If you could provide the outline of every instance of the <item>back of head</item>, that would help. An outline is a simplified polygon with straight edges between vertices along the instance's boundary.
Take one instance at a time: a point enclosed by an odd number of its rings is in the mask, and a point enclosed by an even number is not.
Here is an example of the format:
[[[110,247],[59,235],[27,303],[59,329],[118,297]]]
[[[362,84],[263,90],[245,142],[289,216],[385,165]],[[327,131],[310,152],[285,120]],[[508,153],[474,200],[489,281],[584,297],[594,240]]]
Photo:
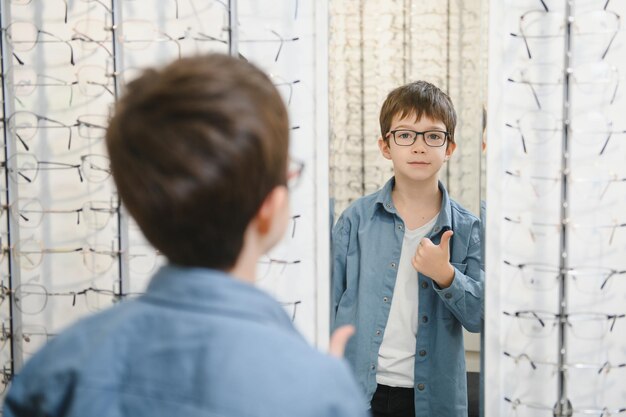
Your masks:
[[[432,119],[439,120],[445,124],[451,143],[455,140],[454,135],[456,124],[456,113],[450,97],[436,86],[426,81],[415,81],[399,87],[391,91],[388,95],[381,108],[379,120],[381,131],[381,136],[386,140],[389,131],[394,117],[404,118],[413,115],[419,120],[424,115]]]
[[[277,186],[286,184],[289,129],[286,108],[277,90],[265,74],[248,62],[225,55],[214,54],[178,60],[160,70],[148,70],[128,85],[124,95],[118,102],[106,135],[113,177],[122,201],[149,241],[173,263],[188,266],[200,266],[225,270],[233,266],[242,248],[244,232],[265,198]]]

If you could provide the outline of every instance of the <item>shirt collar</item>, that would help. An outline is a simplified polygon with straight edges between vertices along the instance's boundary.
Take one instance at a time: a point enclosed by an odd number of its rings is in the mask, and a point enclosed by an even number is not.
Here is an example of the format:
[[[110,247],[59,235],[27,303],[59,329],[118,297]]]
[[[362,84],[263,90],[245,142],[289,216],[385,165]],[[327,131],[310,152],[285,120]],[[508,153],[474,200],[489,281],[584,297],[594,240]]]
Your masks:
[[[148,300],[171,305],[178,308],[210,311],[233,316],[237,316],[255,321],[270,322],[293,328],[291,321],[282,307],[273,297],[251,284],[241,281],[226,273],[221,271],[204,268],[183,267],[171,264],[162,267],[153,277],[149,284],[144,297]]]
[[[438,181],[438,187],[442,194],[442,200],[440,213],[434,226],[431,233],[436,234],[443,231],[452,229],[451,200],[445,187],[441,181]],[[386,184],[378,191],[375,202],[377,207],[381,207],[389,213],[398,215],[392,199],[392,191],[395,184],[395,176],[388,180]]]

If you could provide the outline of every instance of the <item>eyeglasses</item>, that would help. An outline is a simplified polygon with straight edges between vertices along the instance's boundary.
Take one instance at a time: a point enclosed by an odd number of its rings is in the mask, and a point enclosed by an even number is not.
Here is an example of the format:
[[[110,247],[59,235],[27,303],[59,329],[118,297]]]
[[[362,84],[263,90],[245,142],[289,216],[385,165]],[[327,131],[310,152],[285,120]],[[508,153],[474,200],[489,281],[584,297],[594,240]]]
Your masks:
[[[17,21],[12,23],[3,29],[6,33],[6,39],[8,44],[12,47],[14,51],[21,52],[26,52],[32,50],[38,43],[63,43],[67,45],[70,50],[70,61],[71,65],[75,65],[73,48],[69,42],[48,31],[41,30],[31,23],[23,21]],[[21,65],[24,65],[24,61],[14,52],[13,55]],[[42,39],[42,35],[47,37],[50,39]]]
[[[619,86],[619,72],[617,67],[603,61],[584,64],[573,68],[568,68],[567,72],[571,74],[571,84],[586,95],[601,95],[609,97],[608,102],[613,105]],[[543,108],[540,98],[562,90],[564,73],[563,68],[552,64],[533,64],[522,70],[519,74],[508,78],[509,82],[528,86],[539,109]]]
[[[139,50],[147,49],[155,43],[164,42],[173,42],[176,46],[179,59],[181,55],[181,47],[179,41],[185,39],[185,36],[173,37],[167,33],[160,30],[155,26],[153,22],[146,20],[126,20],[121,23],[120,29],[119,41],[130,49]],[[77,21],[73,29],[74,33],[71,39],[81,41],[84,49],[93,49],[92,46],[105,49],[111,57],[112,53],[107,46],[111,41],[111,34],[117,27],[111,25],[106,22],[89,19]]]
[[[517,319],[521,330],[524,335],[531,337],[547,337],[557,325],[561,322],[565,323],[575,336],[582,339],[596,339],[603,338],[607,333],[612,332],[616,321],[626,316],[625,314],[580,313],[557,314],[544,311],[523,310],[521,311],[511,312],[503,311],[504,315]]]
[[[574,35],[601,37],[605,38],[605,42],[585,43],[585,52],[604,59],[608,53],[621,27],[621,18],[617,13],[606,10],[596,10],[574,16],[573,27]],[[564,25],[565,17],[563,13],[539,10],[525,12],[520,19],[520,34],[511,33],[512,37],[522,37],[529,58],[533,58],[529,41],[536,39],[560,38],[564,35],[565,29]],[[602,48],[598,50],[593,48],[600,44]]]
[[[586,293],[600,293],[604,291],[608,291],[613,278],[618,278],[626,274],[626,270],[617,270],[608,268],[584,266],[576,267],[570,267],[562,270],[555,266],[539,263],[523,263],[517,264],[504,260],[504,264],[508,265],[519,270],[522,276],[524,282],[528,288],[541,291],[550,290],[556,287],[562,273],[571,278],[580,291]]]
[[[604,178],[572,178],[568,176],[568,182],[571,194],[580,197],[597,201],[602,201],[612,185],[626,184],[626,177],[620,177],[615,174]],[[509,178],[528,185],[532,187],[534,195],[538,198],[543,198],[551,194],[555,193],[562,181],[561,177],[549,175],[534,175],[526,173],[521,170],[506,170],[505,175]]]
[[[19,184],[31,183],[37,178],[39,171],[46,171],[76,169],[81,183],[85,179],[94,183],[105,181],[111,175],[110,166],[110,161],[106,156],[93,154],[81,155],[81,164],[73,164],[45,161],[39,161],[34,155],[22,153],[16,153],[5,162],[0,162],[0,167],[8,169],[9,176],[14,183]]]
[[[270,29],[265,32],[268,36],[264,38],[260,37],[246,38],[244,34],[239,40],[240,43],[245,44],[269,44],[278,43],[278,47],[274,55],[274,62],[277,62],[283,49],[284,44],[294,42],[299,40],[299,37],[285,37],[274,30]],[[228,44],[228,41],[202,32],[198,32],[193,35],[193,39],[197,41],[207,41],[216,42],[224,44]]]
[[[567,371],[571,369],[592,370],[599,374],[608,374],[611,370],[623,368],[626,368],[626,363],[622,363],[613,365],[609,361],[605,361],[603,364],[573,363],[566,363],[561,366],[554,362],[540,361],[532,359],[526,354],[524,353],[518,355],[514,355],[504,350],[503,355],[513,360],[516,365],[522,362],[527,362],[534,371],[539,366],[547,366],[553,369],[554,374],[560,370],[563,371]]]
[[[69,96],[68,105],[71,106],[73,102],[73,91],[72,86],[77,84],[77,81],[69,81],[50,75],[36,73],[32,68],[28,68],[15,66],[11,70],[7,71],[6,80],[7,78],[7,86],[13,90],[16,99],[22,104],[20,97],[26,97],[31,95],[37,87],[69,87]]]
[[[0,215],[5,209],[10,209],[13,216],[17,219],[21,227],[30,228],[39,227],[45,214],[76,214],[76,225],[81,224],[81,214],[83,218],[83,223],[89,230],[101,230],[107,225],[111,217],[117,213],[118,208],[117,203],[110,201],[86,201],[80,208],[72,209],[44,209],[39,199],[19,198],[11,206],[3,205],[0,209]]]
[[[298,301],[290,302],[282,302],[280,303],[286,311],[290,318],[292,322],[294,322],[296,318],[297,306],[303,302],[299,299]]]
[[[27,354],[33,354],[41,347],[52,337],[56,336],[56,334],[49,333],[44,326],[34,325],[26,325],[15,328],[13,332],[11,332],[8,325],[3,321],[1,326],[0,343],[0,350],[3,349],[7,341],[14,339],[19,341],[20,343],[21,352]]]
[[[417,139],[418,135],[422,135],[424,139],[425,144],[430,147],[440,147],[444,145],[449,137],[449,133],[444,131],[434,130],[420,132],[411,130],[392,130],[386,136],[392,135],[395,143],[399,146],[412,146]]]
[[[265,280],[270,277],[281,277],[284,273],[287,267],[287,266],[300,264],[302,260],[296,260],[292,261],[270,258],[262,259],[257,262],[257,282],[260,281]]]
[[[558,402],[554,407],[538,403],[530,402],[526,402],[519,399],[512,399],[505,396],[504,400],[511,404],[512,409],[516,410],[521,407],[523,408],[527,408],[534,411],[543,411],[545,415],[572,415],[570,414],[561,414],[555,411],[558,405]],[[606,407],[601,409],[596,409],[568,408],[567,413],[571,412],[573,414],[579,414],[594,415],[600,417],[610,417],[614,415],[620,414],[626,411],[626,407],[617,409],[610,409]]]
[[[293,90],[294,86],[302,82],[298,79],[291,81],[286,80],[280,76],[274,74],[270,74],[270,77],[275,87],[280,91],[285,90],[287,91],[286,96],[287,105],[290,105],[292,100],[293,94]]]
[[[613,129],[612,122],[607,119],[605,115],[599,112],[589,112],[575,117],[569,125],[569,131],[573,133],[572,138],[580,144],[586,147],[595,147],[599,150],[598,155],[603,155],[611,139],[615,135],[625,134],[626,130]],[[507,122],[506,127],[515,129],[519,131],[524,153],[528,153],[528,144],[532,144],[542,146],[550,142],[559,134],[563,131],[563,126],[562,121],[546,111],[531,111],[526,113],[513,124]]]
[[[71,297],[72,306],[76,306],[76,299],[84,295],[86,307],[91,311],[98,311],[116,302],[130,294],[125,294],[121,295],[111,290],[89,287],[78,291],[58,292],[49,292],[44,286],[37,284],[23,284],[12,290],[3,285],[0,286],[0,302],[4,302],[4,299],[12,295],[14,303],[17,309],[24,314],[33,315],[41,313],[46,308],[49,297]],[[102,295],[106,297],[107,302],[103,303]]]

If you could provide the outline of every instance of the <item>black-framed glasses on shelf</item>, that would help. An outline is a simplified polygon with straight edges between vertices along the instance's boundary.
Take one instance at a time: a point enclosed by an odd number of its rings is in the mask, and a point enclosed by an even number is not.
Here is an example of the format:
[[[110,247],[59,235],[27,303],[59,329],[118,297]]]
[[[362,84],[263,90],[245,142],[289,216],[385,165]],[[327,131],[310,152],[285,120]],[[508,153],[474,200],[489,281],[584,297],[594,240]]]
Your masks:
[[[504,259],[503,263],[520,271],[524,283],[530,289],[542,291],[551,290],[555,288],[562,274],[573,280],[576,286],[581,292],[595,294],[609,290],[612,282],[616,279],[622,279],[626,274],[626,270],[619,270],[603,267],[583,266],[573,267],[569,267],[563,270],[553,265],[532,262],[526,263],[514,263]]]
[[[571,74],[570,82],[574,89],[588,95],[592,94],[596,95],[606,90],[609,104],[614,103],[620,83],[618,68],[604,61],[598,62],[586,63],[566,70]],[[554,93],[562,93],[564,72],[563,68],[554,64],[537,63],[529,65],[507,79],[510,83],[527,85],[538,108],[543,109],[541,99]]]
[[[31,51],[37,44],[48,43],[63,43],[67,45],[70,50],[70,61],[71,65],[75,65],[74,56],[74,51],[72,45],[68,41],[61,38],[53,33],[41,29],[29,22],[23,21],[14,21],[2,30],[6,33],[6,40],[13,50],[13,55],[21,65],[25,65],[25,61],[19,57],[18,53]]]
[[[576,337],[583,339],[598,339],[602,338],[612,331],[617,320],[626,317],[626,314],[608,314],[592,312],[583,312],[560,314],[545,311],[535,310],[522,310],[513,312],[502,311],[504,315],[517,319],[521,330],[524,335],[531,337],[545,337],[551,334],[553,330],[560,322],[564,322]]]
[[[613,370],[622,369],[626,369],[626,363],[621,363],[613,364],[608,360],[600,364],[596,364],[577,362],[571,362],[560,365],[556,362],[544,361],[533,359],[525,353],[515,354],[505,351],[503,351],[503,355],[514,361],[516,365],[523,363],[527,363],[535,371],[538,367],[545,366],[552,368],[553,372],[556,373],[562,371],[566,372],[571,369],[584,370],[588,370],[598,374],[608,374]]]
[[[534,55],[529,41],[536,40],[548,40],[552,38],[562,39],[565,34],[565,17],[563,13],[543,10],[531,10],[521,15],[519,26],[519,33],[511,33],[512,37],[522,38],[529,59],[533,59]],[[591,11],[579,14],[573,17],[573,36],[598,36],[605,35],[607,39],[598,52],[598,58],[604,59],[608,53],[621,27],[621,18],[619,14],[609,10],[604,9]],[[593,45],[589,43],[584,46],[588,49]]]
[[[298,304],[299,305],[303,302],[300,300],[296,300],[298,301],[288,302],[280,302],[281,306],[285,309],[292,322],[294,322],[296,318]]]
[[[76,170],[81,183],[85,180],[94,183],[102,182],[108,179],[111,173],[109,158],[103,155],[91,154],[82,155],[80,158],[80,164],[73,164],[50,161],[39,161],[33,154],[17,153],[10,157],[8,161],[0,163],[1,168],[8,168],[9,176],[14,183],[19,184],[26,184],[35,181],[40,171],[72,170]]]
[[[387,137],[392,136],[395,143],[399,146],[412,146],[417,140],[418,136],[422,136],[425,144],[430,147],[442,147],[446,142],[449,137],[449,132],[438,130],[432,130],[420,132],[406,129],[396,129],[388,132]]]
[[[7,121],[10,130],[15,136],[19,142],[27,151],[30,150],[28,143],[37,133],[39,129],[63,129],[67,131],[68,141],[68,150],[71,146],[72,134],[72,127],[75,125],[69,125],[54,119],[28,111],[20,110],[10,115]]]
[[[76,214],[76,225],[81,224],[81,215],[82,217],[82,222],[89,230],[101,230],[106,226],[113,215],[117,213],[118,207],[117,203],[112,201],[98,200],[92,200],[86,201],[80,208],[64,209],[56,209],[44,208],[40,200],[36,198],[19,198],[10,205],[1,205],[0,214],[7,209],[11,211],[12,216],[17,219],[21,227],[30,228],[36,228],[41,224],[44,216],[52,214]]]

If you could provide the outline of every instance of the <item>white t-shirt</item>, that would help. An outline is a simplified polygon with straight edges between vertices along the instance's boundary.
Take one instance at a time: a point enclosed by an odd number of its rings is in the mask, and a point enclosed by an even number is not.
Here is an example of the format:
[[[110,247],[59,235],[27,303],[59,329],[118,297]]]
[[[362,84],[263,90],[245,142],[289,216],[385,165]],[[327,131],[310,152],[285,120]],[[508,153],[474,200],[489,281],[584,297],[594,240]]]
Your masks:
[[[376,377],[377,383],[388,386],[414,388],[414,371],[416,339],[418,324],[418,275],[411,262],[421,239],[428,235],[436,222],[438,215],[426,224],[417,229],[405,231],[391,305],[387,323],[378,355],[378,365]]]

